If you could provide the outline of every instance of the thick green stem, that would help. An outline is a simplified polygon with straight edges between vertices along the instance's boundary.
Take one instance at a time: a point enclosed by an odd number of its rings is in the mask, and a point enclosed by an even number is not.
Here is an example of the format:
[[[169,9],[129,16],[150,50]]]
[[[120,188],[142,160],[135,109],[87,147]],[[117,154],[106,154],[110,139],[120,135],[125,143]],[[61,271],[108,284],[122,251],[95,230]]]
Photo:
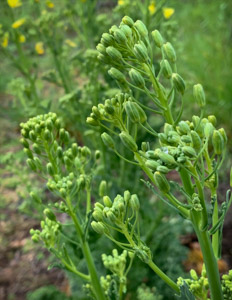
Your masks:
[[[193,226],[198,238],[203,256],[204,263],[205,265],[208,278],[211,295],[211,300],[223,300],[220,278],[217,261],[214,255],[208,231],[201,231],[199,228],[199,215],[197,211],[192,211],[191,218]],[[191,196],[194,191],[191,180],[189,174],[185,170],[181,170],[180,173],[183,184],[187,193]]]
[[[71,217],[73,221],[78,235],[80,240],[82,251],[86,261],[91,279],[91,281],[95,294],[97,300],[106,300],[105,296],[103,291],[99,280],[94,262],[90,251],[88,243],[84,238],[83,230],[82,229],[78,219],[75,213],[73,212],[71,202],[69,198],[67,196],[66,202],[69,209],[69,212]]]

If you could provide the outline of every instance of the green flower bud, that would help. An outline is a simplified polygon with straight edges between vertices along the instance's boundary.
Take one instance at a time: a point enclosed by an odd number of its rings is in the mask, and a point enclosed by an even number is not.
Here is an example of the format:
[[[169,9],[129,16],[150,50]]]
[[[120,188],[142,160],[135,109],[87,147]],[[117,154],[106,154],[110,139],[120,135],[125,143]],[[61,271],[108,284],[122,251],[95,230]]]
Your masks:
[[[109,115],[113,115],[115,111],[114,107],[111,105],[107,104],[106,106],[105,104],[105,109],[106,113],[111,114]]]
[[[137,20],[134,24],[134,26],[138,31],[141,36],[142,37],[146,38],[148,35],[148,31],[145,25],[141,20]]]
[[[32,192],[31,191],[30,196],[32,199],[34,201],[39,204],[43,203],[42,202],[41,198],[36,194],[38,193]]]
[[[160,191],[164,193],[168,193],[170,191],[170,187],[169,183],[164,175],[157,171],[156,171],[154,175],[154,178],[157,186],[160,190]]]
[[[127,190],[125,191],[124,192],[124,196],[123,196],[126,203],[128,203],[131,197],[131,195],[129,191]]]
[[[130,27],[131,27],[135,24],[134,23],[133,19],[128,16],[124,16],[122,20],[122,22]]]
[[[206,104],[205,95],[203,88],[201,84],[197,84],[193,86],[193,95],[196,101],[199,106],[199,107],[203,108],[205,105]]]
[[[188,122],[182,121],[178,123],[180,133],[183,134],[188,134],[186,133],[190,132],[190,128],[188,124],[186,123]]]
[[[72,153],[74,157],[76,157],[78,153],[78,147],[77,143],[73,143],[72,146],[71,150],[72,148]]]
[[[205,137],[209,138],[210,137],[212,136],[214,129],[213,125],[209,122],[207,123],[206,124],[204,128],[204,133]]]
[[[94,155],[95,157],[95,159],[96,161],[100,159],[101,157],[101,152],[98,150],[96,150]]]
[[[136,102],[128,101],[124,103],[124,107],[127,115],[131,121],[131,122],[135,123],[139,123],[140,121],[140,115],[138,109],[138,104]]]
[[[115,48],[111,46],[110,46],[106,48],[106,53],[110,56],[112,60],[116,61],[120,61],[122,58],[122,54]]]
[[[133,210],[138,211],[140,207],[140,203],[137,195],[135,194],[134,193],[131,197],[130,201],[130,205]]]
[[[47,129],[45,129],[44,134],[44,136],[45,140],[49,142],[50,140],[51,142],[52,137],[51,132]]]
[[[98,126],[99,124],[99,122],[95,119],[91,117],[87,117],[86,122],[88,124],[94,126]]]
[[[105,46],[103,46],[100,42],[96,47],[97,51],[103,55],[107,54],[106,53],[106,49]]]
[[[38,243],[40,238],[39,237],[38,235],[33,235],[31,238],[34,243]]]
[[[194,157],[196,157],[196,153],[194,149],[195,148],[193,148],[190,146],[186,146],[182,147],[182,150],[185,155],[191,158]]]
[[[46,217],[50,220],[52,221],[56,221],[56,217],[54,213],[48,208],[46,208],[43,212]]]
[[[132,32],[131,28],[127,25],[124,25],[120,26],[121,31],[123,32],[128,39],[131,39],[132,37]]]
[[[27,140],[25,138],[21,138],[23,139],[20,139],[20,143],[25,147],[23,148],[29,148],[29,144]]]
[[[101,138],[105,146],[112,149],[115,149],[115,145],[114,141],[110,135],[105,132],[101,134]]]
[[[172,78],[174,86],[178,92],[182,94],[183,96],[185,89],[185,83],[183,79],[179,74],[175,73],[173,73],[172,76]]]
[[[224,140],[224,143],[227,144],[227,141],[228,139],[225,131],[224,128],[220,128],[218,131],[220,132]]]
[[[60,159],[62,159],[63,155],[63,151],[62,147],[59,146],[57,149],[56,154],[57,152],[57,157]]]
[[[101,43],[106,47],[112,45],[114,43],[114,39],[113,36],[108,33],[103,33],[101,40]]]
[[[218,130],[214,130],[212,138],[212,142],[215,154],[220,155],[222,154],[224,147],[224,140],[221,134]]]
[[[103,202],[105,206],[110,208],[111,206],[112,208],[112,202],[110,198],[108,197],[110,196],[104,196],[103,198]]]
[[[136,152],[138,148],[136,143],[132,137],[133,136],[130,136],[127,132],[123,131],[119,134],[121,140],[125,147],[126,147],[130,150],[134,152]]]
[[[160,166],[160,165],[157,161],[151,160],[147,160],[145,163],[145,165],[149,168],[154,171],[156,171],[158,166]]]
[[[141,147],[142,151],[146,152],[148,150],[149,144],[148,142],[142,142]]]
[[[191,132],[192,142],[193,147],[197,152],[200,151],[201,147],[202,147],[202,143],[200,138],[197,132],[196,132],[192,130]]]
[[[31,150],[27,148],[23,148],[25,149],[23,150],[25,154],[26,154],[28,158],[33,159],[33,155]]]
[[[158,134],[159,140],[159,142],[162,144],[160,145],[164,144],[167,144],[167,135],[164,133],[160,133]]]
[[[135,69],[131,69],[129,72],[130,79],[132,80],[133,84],[141,88],[144,88],[145,86],[145,81],[141,74],[137,71]]]
[[[143,62],[148,62],[149,60],[149,58],[147,50],[144,44],[140,43],[141,44],[135,44],[134,49],[135,55],[137,59],[142,61]]]
[[[163,47],[165,54],[168,60],[169,60],[173,63],[177,62],[176,61],[176,53],[171,43],[168,42],[164,44]]]
[[[176,162],[173,156],[167,153],[165,153],[161,151],[158,153],[159,158],[166,164],[169,165],[176,165]]]
[[[119,29],[117,29],[114,33],[114,37],[117,42],[117,43],[122,44],[126,44],[127,42],[127,38],[123,31]]]
[[[103,219],[103,214],[101,210],[97,209],[95,210],[94,211],[92,215],[93,217],[96,221],[102,221]]]
[[[54,170],[53,167],[51,163],[48,163],[46,167],[47,169],[47,173],[51,176],[55,175],[54,174]]]
[[[115,222],[117,218],[114,213],[110,210],[106,213],[106,217],[113,223]]]
[[[99,186],[99,196],[102,197],[106,195],[107,191],[107,182],[104,180],[102,180]]]
[[[92,221],[91,224],[92,227],[94,231],[95,231],[99,234],[104,234],[105,232],[105,227],[103,223],[101,222]]]
[[[161,48],[163,44],[163,38],[159,31],[157,30],[153,30],[151,34],[156,46],[159,48]]]
[[[34,152],[39,155],[41,152],[41,150],[38,144],[34,143],[32,147]]]
[[[168,61],[169,60],[164,59],[166,60],[162,60],[160,64],[160,65],[163,70],[163,74],[165,78],[170,79],[172,76],[172,69]]]
[[[33,142],[36,141],[37,136],[36,135],[34,131],[35,130],[31,130],[29,133],[29,137]]]
[[[188,144],[192,142],[192,138],[191,137],[187,135],[183,135],[182,137],[181,135],[181,141]]]
[[[210,115],[209,117],[208,115],[208,121],[215,127],[217,123],[217,120],[215,116],[214,115]]]
[[[166,173],[170,172],[170,169],[165,166],[158,166],[157,169],[157,171],[163,174],[168,174]]]
[[[111,77],[116,80],[120,82],[125,82],[126,80],[124,74],[117,69],[112,67],[108,72]]]
[[[28,158],[30,159],[26,159],[28,160],[26,161],[28,166],[29,166],[32,171],[36,171],[37,169],[36,165],[34,161],[35,160]]]

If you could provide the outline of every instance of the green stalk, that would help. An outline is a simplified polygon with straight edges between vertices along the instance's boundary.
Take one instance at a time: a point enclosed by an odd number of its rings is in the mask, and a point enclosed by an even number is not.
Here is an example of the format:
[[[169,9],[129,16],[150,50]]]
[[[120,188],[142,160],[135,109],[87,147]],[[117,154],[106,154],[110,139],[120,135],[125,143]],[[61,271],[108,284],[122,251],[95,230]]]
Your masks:
[[[85,258],[85,260],[87,264],[91,279],[91,281],[95,294],[97,300],[106,300],[105,295],[100,284],[96,269],[90,250],[88,243],[84,238],[84,234],[78,219],[76,215],[73,211],[72,209],[72,205],[70,200],[67,196],[66,201],[67,205],[69,209],[69,213],[74,223],[77,233],[79,237],[83,254]]]
[[[53,56],[55,65],[58,72],[60,76],[65,92],[68,93],[70,92],[70,89],[66,81],[65,75],[63,73],[62,67],[58,59],[56,54],[52,51]]]
[[[191,213],[191,218],[193,226],[198,238],[203,256],[204,263],[205,265],[208,278],[211,295],[211,300],[223,300],[220,278],[217,262],[214,254],[209,235],[208,231],[201,231],[199,228],[199,224],[201,220],[199,220],[199,214],[193,210]],[[182,181],[186,191],[190,195],[192,195],[194,191],[191,180],[189,174],[185,170],[181,170],[180,173]]]

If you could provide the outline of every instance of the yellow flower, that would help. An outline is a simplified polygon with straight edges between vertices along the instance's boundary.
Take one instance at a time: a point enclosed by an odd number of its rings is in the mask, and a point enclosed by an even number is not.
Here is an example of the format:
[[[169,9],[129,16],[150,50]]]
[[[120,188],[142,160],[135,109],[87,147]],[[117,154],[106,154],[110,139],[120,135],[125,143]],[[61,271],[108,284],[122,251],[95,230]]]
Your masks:
[[[20,43],[24,43],[26,41],[26,37],[24,35],[20,35],[19,37],[19,41]]]
[[[166,19],[168,19],[174,14],[175,10],[172,8],[163,8],[163,14]]]
[[[15,8],[21,6],[22,4],[20,0],[7,0],[8,4],[11,8]]]
[[[45,53],[44,48],[43,42],[37,42],[35,45],[35,50],[39,55],[43,55]]]
[[[125,0],[118,0],[118,5],[121,6],[125,4]]]
[[[9,33],[5,33],[3,37],[2,43],[1,44],[3,48],[6,48],[8,46],[9,40]]]
[[[71,47],[75,48],[77,46],[75,42],[74,42],[69,39],[67,39],[66,38],[65,43]]]
[[[151,2],[149,6],[148,5],[148,9],[150,13],[150,15],[151,15],[155,14],[156,10],[157,10],[155,4],[155,2]]]
[[[53,8],[54,7],[54,3],[51,1],[46,1],[46,4],[49,8]]]
[[[20,19],[16,21],[12,24],[12,28],[16,29],[17,28],[18,28],[24,24],[26,20],[27,19],[23,18],[21,19]]]

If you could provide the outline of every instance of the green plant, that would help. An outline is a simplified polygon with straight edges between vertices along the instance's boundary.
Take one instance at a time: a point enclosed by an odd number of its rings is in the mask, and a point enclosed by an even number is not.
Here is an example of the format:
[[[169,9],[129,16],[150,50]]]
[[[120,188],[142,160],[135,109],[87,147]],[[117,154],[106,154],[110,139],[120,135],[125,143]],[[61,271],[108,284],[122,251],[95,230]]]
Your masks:
[[[165,42],[158,30],[153,31],[150,38],[147,28],[141,20],[135,22],[126,15],[118,28],[115,24],[109,32],[102,35],[101,43],[97,47],[100,60],[110,66],[109,75],[115,80],[122,92],[92,108],[92,112],[86,122],[98,131],[101,127],[106,131],[100,135],[107,150],[111,150],[125,162],[143,170],[148,180],[141,180],[158,198],[191,223],[197,235],[203,255],[206,272],[202,273],[203,278],[207,275],[209,287],[203,282],[200,297],[207,297],[208,290],[212,300],[223,299],[222,290],[227,293],[231,282],[225,282],[225,289],[221,285],[217,263],[221,253],[221,243],[223,222],[232,200],[229,189],[223,204],[219,206],[217,199],[218,173],[225,156],[227,138],[224,129],[216,129],[216,116],[205,117],[205,94],[202,86],[198,84],[193,87],[193,95],[201,111],[200,116],[192,116],[191,121],[181,120],[184,104],[185,82],[177,72],[175,48],[169,42]],[[47,248],[52,252],[67,270],[87,281],[86,289],[90,296],[100,299],[112,299],[113,295],[121,300],[126,290],[126,275],[135,256],[150,267],[160,278],[170,286],[181,300],[186,294],[190,300],[199,297],[199,289],[193,287],[191,280],[179,280],[179,286],[160,269],[149,247],[141,236],[142,222],[139,217],[140,203],[138,196],[127,191],[120,195],[108,197],[107,182],[101,182],[99,193],[101,199],[96,202],[92,211],[91,194],[94,177],[102,167],[99,161],[101,154],[98,150],[93,155],[88,147],[80,147],[71,143],[69,134],[62,127],[55,113],[38,116],[21,125],[23,138],[22,143],[28,158],[27,163],[32,170],[41,174],[47,181],[47,187],[62,200],[58,203],[46,203],[44,212],[45,218],[41,223],[42,230],[31,230],[32,239],[37,242],[41,239]],[[103,264],[114,274],[105,276],[100,283],[88,242],[90,221],[94,231],[105,236],[125,251],[119,256],[115,249],[112,257],[103,256]],[[89,274],[78,270],[64,242],[66,240],[81,248]],[[71,221],[70,225],[75,229],[79,241],[71,240],[64,230],[66,224],[62,224],[57,218],[56,213],[65,213]],[[165,120],[164,128],[158,133],[149,122],[153,114],[160,116]],[[150,136],[150,141],[144,140],[138,146],[138,139],[144,131]],[[154,50],[159,50],[161,59],[154,64]],[[172,171],[178,175],[179,181],[172,181],[169,175]],[[119,153],[118,146],[121,142],[125,149],[124,153]],[[125,257],[128,253],[130,261],[127,270]],[[153,145],[154,138],[159,142],[160,147]],[[210,202],[207,202],[206,189],[210,194]],[[145,94],[145,100],[141,102],[140,94]],[[195,274],[192,270],[192,279],[197,281]],[[91,222],[92,215],[95,220]]]

